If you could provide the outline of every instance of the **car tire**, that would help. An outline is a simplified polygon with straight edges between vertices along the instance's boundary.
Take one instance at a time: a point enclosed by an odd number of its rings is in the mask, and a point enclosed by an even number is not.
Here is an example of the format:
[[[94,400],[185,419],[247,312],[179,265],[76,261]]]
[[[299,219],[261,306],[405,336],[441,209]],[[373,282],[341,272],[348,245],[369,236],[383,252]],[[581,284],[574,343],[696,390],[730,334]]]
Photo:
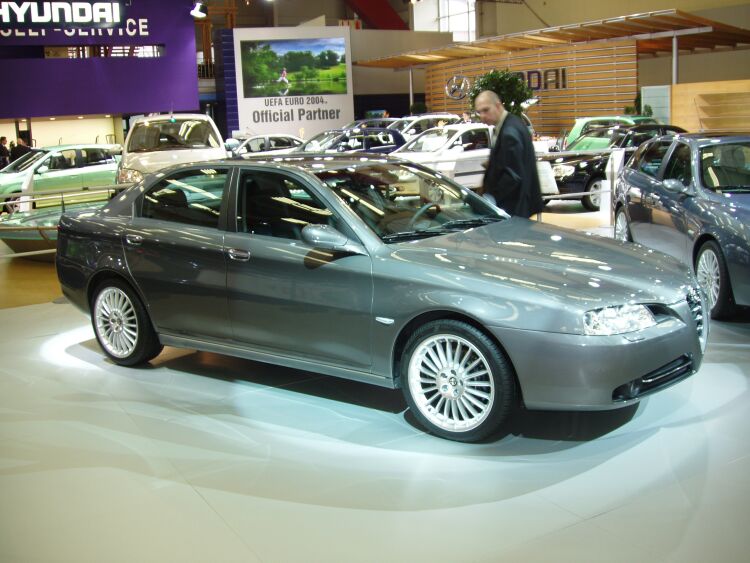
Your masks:
[[[623,242],[631,242],[633,241],[628,219],[624,207],[620,207],[616,212],[615,217],[614,231],[613,233],[614,239]]]
[[[731,315],[734,305],[730,280],[724,257],[718,244],[713,239],[703,243],[698,252],[694,264],[696,276],[708,302],[711,318],[716,319],[726,318]]]
[[[18,193],[19,195],[5,199],[2,203],[2,207],[0,209],[0,213],[4,212],[11,215],[20,210],[20,192],[13,192],[14,194]]]
[[[94,291],[91,302],[91,315],[92,325],[98,342],[102,349],[113,362],[124,366],[133,366],[147,362],[156,357],[163,349],[146,311],[140,299],[131,287],[124,281],[113,278],[103,281]]]
[[[496,430],[509,416],[516,401],[515,378],[511,364],[490,338],[474,326],[455,320],[436,320],[423,325],[412,334],[405,346],[400,365],[402,390],[413,415],[422,426],[434,435],[461,442],[474,442],[485,438]]]
[[[598,211],[601,197],[602,184],[604,179],[600,177],[595,177],[590,180],[586,186],[585,191],[587,194],[580,200],[585,208],[590,211]]]

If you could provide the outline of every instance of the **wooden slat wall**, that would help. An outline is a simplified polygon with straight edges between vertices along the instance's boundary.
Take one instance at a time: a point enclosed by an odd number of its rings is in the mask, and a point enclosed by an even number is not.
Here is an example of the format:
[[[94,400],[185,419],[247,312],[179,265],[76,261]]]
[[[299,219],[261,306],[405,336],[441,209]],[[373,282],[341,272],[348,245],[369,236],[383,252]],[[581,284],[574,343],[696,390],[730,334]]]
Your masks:
[[[671,105],[672,122],[690,131],[725,131],[746,132],[750,131],[750,80],[735,80],[712,82],[679,84],[672,86]]]
[[[539,134],[557,136],[563,129],[570,129],[576,117],[623,114],[625,106],[632,106],[638,90],[638,66],[635,40],[602,44],[568,44],[501,54],[454,60],[449,62],[432,64],[426,68],[425,91],[428,111],[446,111],[460,113],[468,108],[468,98],[453,100],[445,94],[445,84],[454,75],[464,75],[472,79],[493,69],[517,71],[542,70],[560,68],[567,68],[567,88],[558,90],[539,90],[534,93],[541,100],[527,112]]]

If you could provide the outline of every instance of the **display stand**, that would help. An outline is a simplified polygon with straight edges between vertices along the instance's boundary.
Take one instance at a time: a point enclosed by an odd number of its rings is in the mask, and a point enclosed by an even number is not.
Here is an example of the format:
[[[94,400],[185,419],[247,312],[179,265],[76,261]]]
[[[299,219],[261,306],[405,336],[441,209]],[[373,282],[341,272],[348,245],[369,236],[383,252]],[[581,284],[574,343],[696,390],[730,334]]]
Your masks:
[[[610,228],[613,224],[613,213],[612,204],[615,181],[620,172],[624,163],[625,151],[622,149],[615,149],[610,154],[606,167],[606,179],[602,183],[602,191],[600,197],[599,211],[601,222],[601,226]]]

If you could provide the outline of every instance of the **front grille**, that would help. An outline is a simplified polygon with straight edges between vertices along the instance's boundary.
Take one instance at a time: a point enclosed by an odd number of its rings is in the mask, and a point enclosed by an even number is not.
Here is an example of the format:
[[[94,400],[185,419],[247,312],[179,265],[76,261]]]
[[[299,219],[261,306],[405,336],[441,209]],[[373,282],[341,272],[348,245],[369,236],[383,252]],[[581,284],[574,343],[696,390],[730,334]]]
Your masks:
[[[694,371],[692,358],[688,355],[684,355],[643,376],[618,387],[612,392],[612,397],[615,402],[629,400],[641,397],[657,391],[669,386],[691,375]]]

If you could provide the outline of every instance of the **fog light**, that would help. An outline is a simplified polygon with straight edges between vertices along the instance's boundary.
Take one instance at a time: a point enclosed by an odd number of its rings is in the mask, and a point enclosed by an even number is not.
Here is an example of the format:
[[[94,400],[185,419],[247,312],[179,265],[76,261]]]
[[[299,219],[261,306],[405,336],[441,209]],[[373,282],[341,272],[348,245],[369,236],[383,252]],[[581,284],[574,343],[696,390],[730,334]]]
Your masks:
[[[614,401],[621,401],[630,400],[638,397],[641,391],[642,385],[642,379],[638,378],[616,388],[613,392],[612,396]]]

